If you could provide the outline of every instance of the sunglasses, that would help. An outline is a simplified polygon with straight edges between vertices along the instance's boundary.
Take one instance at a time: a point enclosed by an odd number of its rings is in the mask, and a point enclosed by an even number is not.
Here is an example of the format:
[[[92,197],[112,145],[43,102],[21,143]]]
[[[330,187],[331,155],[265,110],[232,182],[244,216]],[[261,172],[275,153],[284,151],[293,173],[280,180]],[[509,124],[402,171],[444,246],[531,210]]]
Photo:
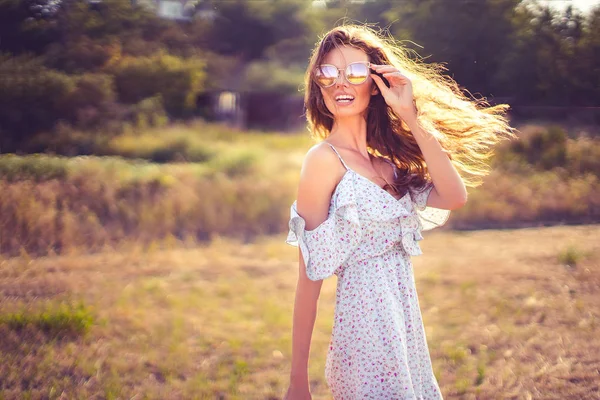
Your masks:
[[[344,77],[350,84],[357,85],[364,83],[370,74],[370,62],[354,62],[347,65],[345,69],[340,69],[333,65],[329,64],[320,64],[315,70],[315,80],[321,87],[325,88],[333,86],[339,77],[340,71],[344,70]]]

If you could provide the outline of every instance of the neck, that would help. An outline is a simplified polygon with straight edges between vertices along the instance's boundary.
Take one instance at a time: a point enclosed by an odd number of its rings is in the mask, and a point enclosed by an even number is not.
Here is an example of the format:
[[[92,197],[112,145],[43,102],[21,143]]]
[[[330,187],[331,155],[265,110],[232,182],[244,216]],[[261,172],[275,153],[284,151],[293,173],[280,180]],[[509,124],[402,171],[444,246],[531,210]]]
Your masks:
[[[359,115],[349,116],[350,117],[336,118],[334,121],[329,137],[338,137],[339,143],[346,147],[354,150],[366,157],[368,157],[367,146],[367,123],[364,117]]]

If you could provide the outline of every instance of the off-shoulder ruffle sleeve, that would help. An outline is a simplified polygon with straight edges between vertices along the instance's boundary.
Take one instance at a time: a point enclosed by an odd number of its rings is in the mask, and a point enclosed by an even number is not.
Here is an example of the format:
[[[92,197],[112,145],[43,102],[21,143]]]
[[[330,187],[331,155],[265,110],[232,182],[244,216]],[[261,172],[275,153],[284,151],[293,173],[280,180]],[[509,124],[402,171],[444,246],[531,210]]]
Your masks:
[[[315,281],[324,279],[336,273],[347,261],[360,242],[361,238],[361,227],[356,204],[351,201],[344,204],[336,204],[330,211],[326,220],[313,230],[305,230],[305,219],[299,215],[296,206],[298,201],[294,201],[290,208],[289,232],[287,237],[286,243],[300,248],[306,267],[306,273],[309,279]]]
[[[422,228],[421,230],[424,231],[430,230],[443,225],[447,222],[450,214],[450,210],[441,209],[432,207],[426,205],[428,197],[434,186],[432,182],[428,182],[421,187],[411,190],[411,198],[414,205],[416,213]]]

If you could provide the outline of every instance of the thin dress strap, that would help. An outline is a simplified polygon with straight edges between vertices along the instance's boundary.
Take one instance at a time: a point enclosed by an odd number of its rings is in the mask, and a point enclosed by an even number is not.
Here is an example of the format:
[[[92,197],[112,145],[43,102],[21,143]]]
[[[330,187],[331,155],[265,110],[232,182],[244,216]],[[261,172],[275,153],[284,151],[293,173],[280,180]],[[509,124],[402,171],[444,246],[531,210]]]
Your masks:
[[[391,161],[385,158],[384,159],[385,161],[392,165],[394,173],[394,177],[397,179],[397,168],[395,164]]]
[[[325,142],[330,145],[330,146],[334,151],[337,155],[341,162],[348,171],[350,169],[346,164],[343,159],[340,155],[339,153],[331,143]]]

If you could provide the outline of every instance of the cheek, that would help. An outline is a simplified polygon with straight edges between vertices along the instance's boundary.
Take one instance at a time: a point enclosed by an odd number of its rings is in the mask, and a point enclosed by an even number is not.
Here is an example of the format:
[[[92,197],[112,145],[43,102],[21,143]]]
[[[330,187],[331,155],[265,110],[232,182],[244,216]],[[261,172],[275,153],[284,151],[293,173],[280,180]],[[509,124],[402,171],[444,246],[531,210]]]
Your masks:
[[[326,92],[325,90],[321,89],[321,94],[324,102],[326,106],[330,111],[334,111],[335,107],[336,107],[336,103],[334,99],[332,94]]]
[[[372,90],[370,85],[365,84],[364,86],[361,86],[357,92],[359,102],[364,105],[368,105],[371,99],[371,90]]]
[[[361,89],[361,94],[363,97],[370,98],[376,88],[376,84],[373,82],[368,82],[361,86],[360,91]]]

